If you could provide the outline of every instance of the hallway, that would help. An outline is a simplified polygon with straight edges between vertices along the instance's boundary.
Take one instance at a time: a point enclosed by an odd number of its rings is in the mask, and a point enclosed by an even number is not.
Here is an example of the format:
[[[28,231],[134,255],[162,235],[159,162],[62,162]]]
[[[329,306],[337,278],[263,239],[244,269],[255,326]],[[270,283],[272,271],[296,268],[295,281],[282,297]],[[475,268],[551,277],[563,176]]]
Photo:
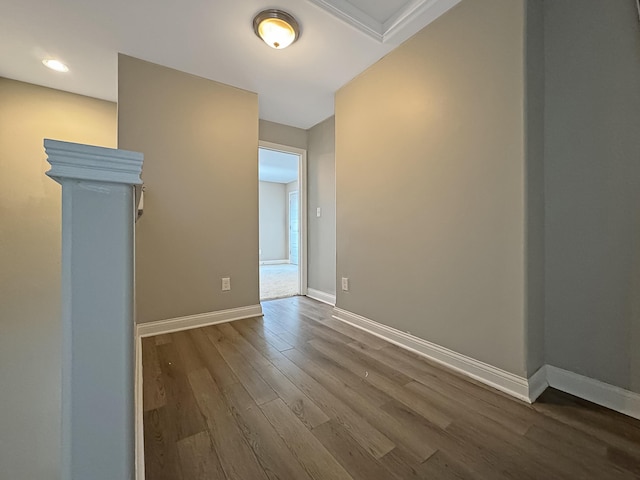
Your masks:
[[[331,318],[331,308],[302,296],[263,303],[263,317],[143,339],[146,479],[323,479],[492,478],[548,479],[552,478],[631,479],[640,473],[640,422],[550,389],[532,407],[446,370],[378,338]]]

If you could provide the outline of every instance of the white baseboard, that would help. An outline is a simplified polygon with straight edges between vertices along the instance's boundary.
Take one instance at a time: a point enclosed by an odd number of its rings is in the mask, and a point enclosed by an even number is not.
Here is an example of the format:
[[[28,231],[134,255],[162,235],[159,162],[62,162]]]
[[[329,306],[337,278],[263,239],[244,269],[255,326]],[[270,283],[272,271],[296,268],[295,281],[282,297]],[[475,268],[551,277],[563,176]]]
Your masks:
[[[322,291],[310,288],[307,288],[306,296],[318,301],[328,304],[335,307],[336,300],[336,296]]]
[[[532,403],[544,392],[549,385],[547,378],[547,372],[546,365],[544,365],[536,371],[528,380],[529,398],[529,402]]]
[[[339,308],[334,308],[334,318],[359,328],[401,347],[430,359],[448,368],[456,371],[526,402],[530,404],[529,391],[529,383],[527,379],[464,355],[393,328]]]
[[[288,264],[291,262],[287,259],[284,259],[280,260],[272,260],[260,261],[259,264],[262,265],[275,265],[284,264]]]
[[[545,365],[546,375],[549,386],[578,397],[637,419],[640,419],[640,394],[629,391],[606,383],[549,365]]]
[[[141,323],[137,325],[137,335],[140,337],[145,337],[168,333],[222,323],[243,319],[261,316],[263,315],[261,304],[249,306],[211,312],[145,323]]]

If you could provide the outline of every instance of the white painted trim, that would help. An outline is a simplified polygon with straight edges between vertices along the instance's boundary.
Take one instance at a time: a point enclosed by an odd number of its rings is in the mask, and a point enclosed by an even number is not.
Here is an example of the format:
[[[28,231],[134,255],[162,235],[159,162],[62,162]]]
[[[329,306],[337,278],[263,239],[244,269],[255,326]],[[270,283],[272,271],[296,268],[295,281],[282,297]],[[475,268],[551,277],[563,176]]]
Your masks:
[[[135,185],[141,185],[142,181],[140,176],[143,163],[143,153],[67,142],[49,139],[44,139],[44,145],[48,162],[51,166],[50,170],[46,172],[48,176],[59,182],[61,178],[112,183],[121,183]]]
[[[255,305],[251,306],[230,309],[169,319],[145,323],[141,323],[137,325],[137,337],[145,337],[159,335],[184,330],[234,321],[249,318],[257,317],[263,315],[261,305]]]
[[[365,12],[346,0],[308,0],[311,2],[360,31],[381,43],[385,43],[395,36],[399,34],[415,20],[420,19],[420,28],[423,28],[438,18],[462,0],[412,0],[407,3],[384,22],[378,21]],[[403,35],[402,42],[416,31]]]
[[[308,288],[306,296],[313,299],[330,305],[335,307],[336,299],[336,295],[327,293],[316,289]]]
[[[281,260],[272,260],[260,261],[260,265],[271,265],[290,264],[289,259],[283,259]]]
[[[514,397],[529,403],[529,383],[527,379],[430,342],[420,338],[339,308],[334,308],[334,318],[366,331],[391,343],[423,356],[444,366],[506,393]]]
[[[299,202],[299,216],[300,214],[299,227],[300,234],[299,243],[299,266],[298,270],[299,276],[299,294],[303,296],[307,294],[307,282],[308,254],[307,247],[308,225],[307,196],[307,150],[285,145],[259,140],[259,147],[282,152],[287,153],[295,154],[299,156],[298,180]]]
[[[388,42],[390,39],[399,34],[415,19],[419,17],[423,18],[423,27],[431,23],[441,16],[460,2],[462,0],[413,0],[382,24],[383,34],[383,42]]]
[[[546,375],[549,386],[578,397],[637,419],[640,419],[640,394],[636,393],[572,372],[556,367],[549,365],[545,365]]]
[[[145,480],[144,434],[143,398],[142,353],[142,346],[141,337],[136,334],[135,343],[135,404],[135,430],[136,480]]]
[[[331,14],[380,42],[383,42],[384,37],[383,24],[370,16],[359,8],[345,0],[309,0]]]
[[[528,386],[529,392],[528,394],[530,403],[534,403],[538,397],[542,394],[549,385],[547,379],[546,365],[544,365],[536,371],[528,380]]]

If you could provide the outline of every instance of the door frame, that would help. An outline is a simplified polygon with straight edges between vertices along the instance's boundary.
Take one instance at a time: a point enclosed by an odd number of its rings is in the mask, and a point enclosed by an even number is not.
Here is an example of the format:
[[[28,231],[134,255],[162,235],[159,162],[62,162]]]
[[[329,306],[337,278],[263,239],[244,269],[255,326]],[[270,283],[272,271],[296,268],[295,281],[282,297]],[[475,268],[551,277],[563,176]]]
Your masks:
[[[287,220],[288,228],[288,255],[289,263],[291,264],[291,225],[291,198],[293,195],[297,195],[298,211],[298,243],[297,248],[298,252],[296,265],[300,266],[300,194],[299,190],[295,191],[288,192],[288,204],[287,208],[288,216]]]
[[[259,140],[259,148],[262,148],[287,153],[294,154],[299,156],[298,174],[299,210],[299,237],[298,241],[299,257],[299,262],[298,266],[299,274],[299,295],[303,296],[307,294],[307,218],[308,214],[307,209],[307,150],[281,144]]]

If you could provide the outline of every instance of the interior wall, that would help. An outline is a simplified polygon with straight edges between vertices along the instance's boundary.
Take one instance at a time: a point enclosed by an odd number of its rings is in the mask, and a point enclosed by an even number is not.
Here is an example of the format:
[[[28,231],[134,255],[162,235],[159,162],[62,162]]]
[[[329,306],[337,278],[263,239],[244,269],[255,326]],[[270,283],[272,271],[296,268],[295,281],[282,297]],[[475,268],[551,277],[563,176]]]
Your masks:
[[[286,184],[260,181],[259,184],[259,227],[260,241],[259,243],[261,252],[260,261],[264,261],[283,260],[288,258],[286,236],[287,229],[286,204],[287,200],[286,196]]]
[[[545,244],[544,223],[545,211],[544,178],[544,105],[545,101],[544,22],[543,0],[527,0],[526,21],[525,77],[526,95],[525,139],[526,145],[526,273],[526,324],[527,376],[531,376],[545,364]]]
[[[264,120],[260,119],[259,122],[259,140],[302,149],[307,149],[307,131],[303,129]]]
[[[566,0],[561,2],[545,2],[545,26],[546,94],[545,117],[546,249],[546,338],[547,360],[549,364],[640,393],[640,134],[640,31],[635,1]]]
[[[146,322],[259,304],[258,255],[258,102],[256,94],[123,55],[119,55],[118,147],[144,153],[145,212],[136,227],[136,290],[138,322]],[[221,292],[221,277],[230,277],[232,291]]]
[[[333,116],[311,128],[308,133],[308,287],[325,293],[336,295],[336,212],[335,169],[335,116]],[[317,218],[317,208],[321,208],[321,216]]]
[[[0,332],[0,471],[0,479],[60,479],[61,365],[61,308],[60,299],[61,257],[61,187],[44,174],[49,168],[43,148],[43,138],[49,138],[114,148],[116,144],[116,104],[11,80],[0,78]]]
[[[350,278],[350,292],[337,291],[337,306],[519,375],[525,375],[525,335],[524,88],[524,0],[479,0],[462,2],[337,92],[336,98],[337,276]]]

